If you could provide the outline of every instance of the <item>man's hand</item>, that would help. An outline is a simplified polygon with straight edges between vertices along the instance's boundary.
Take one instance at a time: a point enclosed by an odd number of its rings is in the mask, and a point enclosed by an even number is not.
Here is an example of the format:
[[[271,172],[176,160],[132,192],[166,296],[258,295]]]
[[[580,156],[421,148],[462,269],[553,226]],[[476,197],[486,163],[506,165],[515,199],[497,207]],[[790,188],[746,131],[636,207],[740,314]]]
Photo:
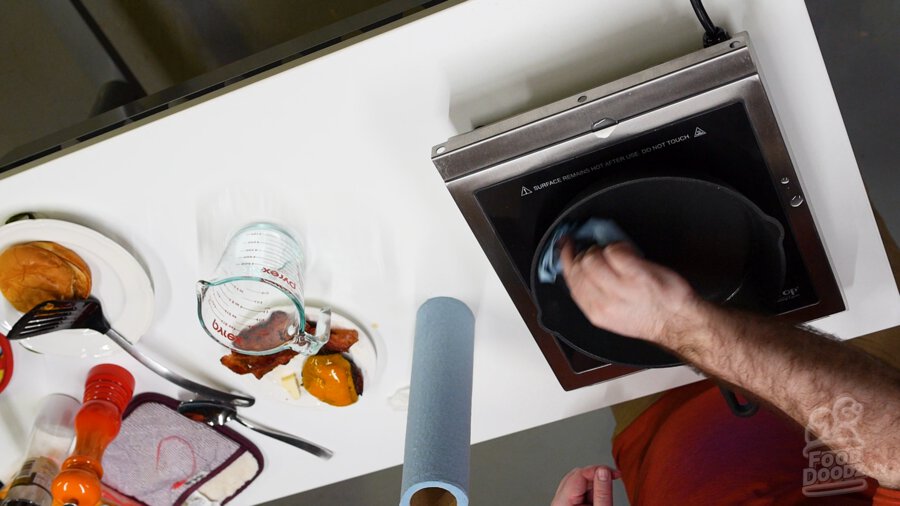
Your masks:
[[[676,273],[664,267],[645,260],[639,256],[632,246],[626,243],[615,243],[604,248],[593,247],[576,256],[571,240],[565,240],[561,250],[561,258],[565,277],[573,299],[592,324],[622,335],[658,342],[664,341],[669,334],[682,331],[691,324],[702,301],[684,279]]]
[[[552,502],[550,506],[613,506],[612,481],[620,476],[619,472],[606,466],[599,465],[573,469],[563,477]]]
[[[817,434],[832,450],[859,453],[861,461],[849,463],[889,488],[900,489],[900,438],[896,435],[900,420],[900,371],[842,343],[792,326],[771,318],[718,307],[699,298],[684,279],[670,270],[640,258],[629,245],[618,243],[603,248],[592,248],[576,256],[571,243],[567,241],[561,251],[564,274],[574,301],[593,324],[623,335],[647,339],[660,344],[708,374],[740,387],[776,406],[803,426],[814,426],[816,413],[825,410],[831,412],[843,396],[850,398],[861,407],[856,424],[858,446],[849,445],[857,440],[827,433]]]

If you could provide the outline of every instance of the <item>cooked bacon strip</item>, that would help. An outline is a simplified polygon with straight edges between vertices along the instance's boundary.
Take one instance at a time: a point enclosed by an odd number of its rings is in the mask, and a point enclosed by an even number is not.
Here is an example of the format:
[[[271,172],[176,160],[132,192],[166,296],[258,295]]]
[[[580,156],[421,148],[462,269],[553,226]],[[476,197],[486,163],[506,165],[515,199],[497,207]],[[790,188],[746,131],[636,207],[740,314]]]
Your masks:
[[[323,352],[333,352],[340,353],[347,352],[351,346],[359,341],[358,331],[351,329],[332,328],[329,340],[322,348]]]
[[[234,372],[241,375],[252,373],[257,379],[261,379],[265,375],[276,367],[287,363],[299,353],[289,349],[271,355],[259,356],[255,356],[245,355],[234,352],[224,356],[219,360],[222,364]]]
[[[292,336],[288,334],[288,329],[293,323],[293,318],[284,311],[275,311],[269,315],[268,319],[250,327],[245,328],[235,337],[234,342],[237,347],[244,350],[255,351],[264,351],[276,348],[291,340]]]
[[[261,379],[264,375],[280,365],[286,364],[299,353],[291,350],[284,350],[275,354],[262,356],[253,356],[232,352],[228,355],[223,356],[219,361],[225,366],[237,374],[253,374],[257,379]],[[351,329],[332,328],[329,341],[321,349],[320,354],[339,353],[347,352],[351,346],[359,340],[358,331]],[[357,385],[357,389],[361,394],[362,388],[362,376],[356,367],[354,373],[354,381]],[[252,331],[247,332],[247,337],[256,337],[255,333],[262,335],[263,328],[252,328]],[[307,321],[305,329],[307,333],[313,333],[315,328],[315,322]],[[280,315],[275,312],[272,319],[276,326],[284,324]]]

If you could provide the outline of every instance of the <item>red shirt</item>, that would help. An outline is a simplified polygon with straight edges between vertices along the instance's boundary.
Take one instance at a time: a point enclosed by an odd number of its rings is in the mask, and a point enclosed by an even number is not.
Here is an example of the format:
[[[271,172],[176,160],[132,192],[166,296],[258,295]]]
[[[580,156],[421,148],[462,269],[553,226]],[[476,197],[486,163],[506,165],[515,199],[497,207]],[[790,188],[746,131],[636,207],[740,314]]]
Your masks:
[[[854,469],[832,469],[843,465],[803,455],[806,442],[803,429],[783,415],[763,408],[751,418],[740,418],[731,413],[719,391],[712,382],[704,381],[667,392],[613,440],[613,454],[632,505],[807,505],[900,505],[900,492],[879,488],[873,480],[853,475]],[[835,495],[811,497],[805,494],[815,493],[814,481],[823,474],[827,476],[829,490]],[[832,472],[841,476],[835,480],[829,476]]]

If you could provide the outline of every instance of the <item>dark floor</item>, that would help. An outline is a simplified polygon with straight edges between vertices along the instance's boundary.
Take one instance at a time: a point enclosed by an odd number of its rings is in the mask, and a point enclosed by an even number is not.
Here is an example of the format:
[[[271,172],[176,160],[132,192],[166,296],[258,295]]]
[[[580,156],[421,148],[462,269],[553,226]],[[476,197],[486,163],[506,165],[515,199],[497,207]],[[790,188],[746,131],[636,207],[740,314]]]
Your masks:
[[[900,144],[897,139],[900,128],[900,60],[897,53],[900,46],[900,2],[893,0],[808,0],[807,5],[857,161],[873,205],[884,217],[895,239],[900,239]]]
[[[611,450],[611,438],[614,422],[610,409],[603,409],[472,446],[471,458],[471,482],[469,498],[471,505],[516,506],[547,505],[552,500],[562,476],[574,467],[601,464],[613,465]],[[267,503],[266,506],[395,506],[399,503],[402,469],[398,466],[381,471]],[[628,506],[627,496],[620,480],[614,483],[614,505]]]

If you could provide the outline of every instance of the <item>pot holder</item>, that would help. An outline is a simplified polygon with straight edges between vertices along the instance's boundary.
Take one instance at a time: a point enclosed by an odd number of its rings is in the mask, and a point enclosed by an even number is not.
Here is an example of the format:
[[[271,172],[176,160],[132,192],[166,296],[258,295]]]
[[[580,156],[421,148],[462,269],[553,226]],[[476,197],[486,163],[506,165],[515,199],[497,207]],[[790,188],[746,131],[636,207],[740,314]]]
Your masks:
[[[119,434],[106,450],[102,463],[104,471],[103,485],[113,490],[105,498],[112,504],[142,504],[150,506],[225,504],[247,487],[262,471],[264,462],[261,452],[254,444],[236,432],[226,427],[212,427],[190,420],[176,411],[179,401],[159,394],[145,393],[135,397],[126,409]]]

